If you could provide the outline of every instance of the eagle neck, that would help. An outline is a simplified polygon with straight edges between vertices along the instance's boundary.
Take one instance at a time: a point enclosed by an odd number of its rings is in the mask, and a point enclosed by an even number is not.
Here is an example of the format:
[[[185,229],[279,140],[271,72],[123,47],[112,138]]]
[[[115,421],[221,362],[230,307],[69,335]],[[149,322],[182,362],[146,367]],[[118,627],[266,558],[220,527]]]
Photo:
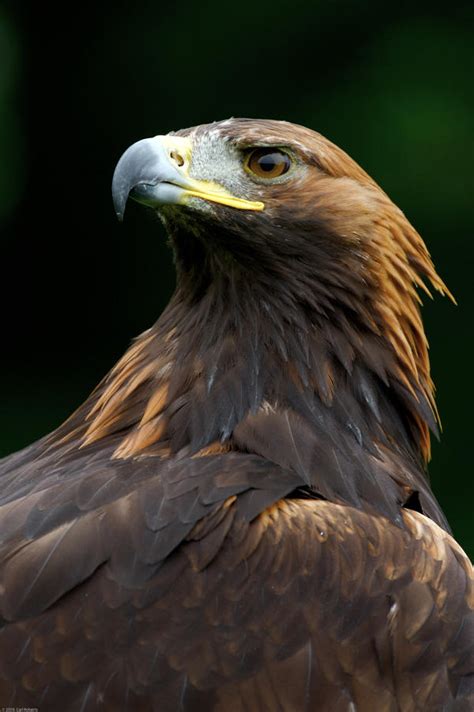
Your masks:
[[[303,485],[319,496],[360,506],[363,501],[396,519],[399,506],[415,492],[424,492],[424,509],[440,520],[425,477],[423,443],[428,425],[435,427],[430,404],[416,385],[400,378],[400,362],[392,343],[368,317],[372,304],[355,299],[356,287],[348,298],[305,264],[288,269],[284,260],[266,259],[265,250],[230,255],[218,245],[212,251],[195,239],[177,259],[177,290],[157,323],[136,341],[77,414],[55,436],[57,442],[80,440],[82,449],[108,439],[116,459],[157,455],[169,457],[196,457],[231,450],[254,453],[300,474]]]
[[[168,396],[169,402],[181,404],[174,415],[172,409],[167,432],[171,453],[194,456],[207,455],[228,449],[252,452],[298,472],[308,489],[323,497],[360,506],[377,503],[383,513],[396,520],[400,504],[422,493],[423,508],[441,523],[442,519],[428,486],[420,440],[419,422],[426,423],[431,413],[428,402],[416,401],[398,379],[398,366],[393,349],[357,324],[357,338],[352,339],[336,309],[331,319],[292,293],[287,284],[275,284],[271,290],[265,280],[228,266],[207,283],[207,287],[191,292],[188,285],[181,284],[156,327],[156,339],[173,342],[173,364]]]

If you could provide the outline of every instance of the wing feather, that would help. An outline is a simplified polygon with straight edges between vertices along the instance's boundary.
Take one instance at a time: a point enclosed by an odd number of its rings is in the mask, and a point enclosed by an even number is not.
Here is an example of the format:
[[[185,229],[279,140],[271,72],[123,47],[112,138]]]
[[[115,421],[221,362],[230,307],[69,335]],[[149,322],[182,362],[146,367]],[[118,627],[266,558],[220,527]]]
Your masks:
[[[140,474],[138,488],[108,503],[62,524],[50,519],[51,531],[23,543],[3,568],[3,607],[12,621],[0,631],[0,701],[36,706],[40,695],[47,710],[82,709],[191,710],[310,710],[309,700],[320,700],[322,710],[417,710],[415,699],[424,701],[426,710],[473,702],[472,691],[462,678],[474,667],[472,644],[474,632],[472,568],[450,536],[420,513],[405,511],[402,529],[381,517],[321,500],[283,500],[274,470],[264,468],[256,457],[234,458],[236,471],[229,476],[235,491],[230,497],[223,466],[229,464],[229,455],[190,466],[188,477],[197,485],[194,489],[172,470],[163,469],[159,477]],[[203,467],[206,493],[213,490],[212,502],[197,510],[195,523],[190,523],[189,492],[202,493],[195,467]],[[273,491],[273,502],[256,516],[247,492]],[[165,507],[175,507],[162,520],[158,501],[160,476],[165,481],[168,495],[177,488]],[[22,560],[30,548],[38,567],[34,580],[27,583]]]

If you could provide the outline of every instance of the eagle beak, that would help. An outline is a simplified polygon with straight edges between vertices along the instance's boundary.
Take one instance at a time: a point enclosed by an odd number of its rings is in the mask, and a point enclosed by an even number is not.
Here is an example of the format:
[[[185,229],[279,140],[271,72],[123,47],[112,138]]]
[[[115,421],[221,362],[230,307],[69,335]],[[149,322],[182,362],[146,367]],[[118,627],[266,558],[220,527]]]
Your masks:
[[[186,205],[193,197],[243,210],[261,211],[265,208],[262,202],[246,200],[232,195],[224,188],[215,182],[196,180],[189,175],[192,153],[192,142],[188,137],[168,136],[157,136],[136,142],[126,150],[117,164],[112,181],[112,193],[115,210],[118,218],[122,221],[128,197],[131,197],[138,202],[154,207],[165,204]]]

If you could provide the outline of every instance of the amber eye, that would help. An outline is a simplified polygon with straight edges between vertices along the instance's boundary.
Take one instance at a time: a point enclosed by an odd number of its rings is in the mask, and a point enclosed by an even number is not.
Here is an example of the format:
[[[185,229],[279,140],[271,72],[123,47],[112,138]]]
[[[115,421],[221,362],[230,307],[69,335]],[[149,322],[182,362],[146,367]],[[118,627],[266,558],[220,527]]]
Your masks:
[[[257,148],[250,152],[246,160],[246,168],[257,176],[263,178],[276,178],[286,173],[291,166],[291,161],[288,155],[279,149],[271,148]]]

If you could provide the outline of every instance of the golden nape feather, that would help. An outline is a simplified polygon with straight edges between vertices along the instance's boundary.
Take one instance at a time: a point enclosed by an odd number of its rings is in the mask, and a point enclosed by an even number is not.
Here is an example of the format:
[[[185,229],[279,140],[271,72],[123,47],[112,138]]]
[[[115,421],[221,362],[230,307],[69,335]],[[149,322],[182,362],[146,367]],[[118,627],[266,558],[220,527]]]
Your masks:
[[[177,287],[160,319],[132,345],[85,402],[58,430],[1,462],[0,533],[0,706],[91,712],[96,710],[270,712],[468,711],[474,709],[474,579],[472,565],[453,538],[425,471],[438,419],[418,293],[432,288],[453,298],[435,270],[422,238],[376,183],[342,150],[310,129],[274,120],[230,119],[136,142],[123,154],[114,173],[113,198],[120,218],[130,197],[158,213],[170,239],[177,269]]]

